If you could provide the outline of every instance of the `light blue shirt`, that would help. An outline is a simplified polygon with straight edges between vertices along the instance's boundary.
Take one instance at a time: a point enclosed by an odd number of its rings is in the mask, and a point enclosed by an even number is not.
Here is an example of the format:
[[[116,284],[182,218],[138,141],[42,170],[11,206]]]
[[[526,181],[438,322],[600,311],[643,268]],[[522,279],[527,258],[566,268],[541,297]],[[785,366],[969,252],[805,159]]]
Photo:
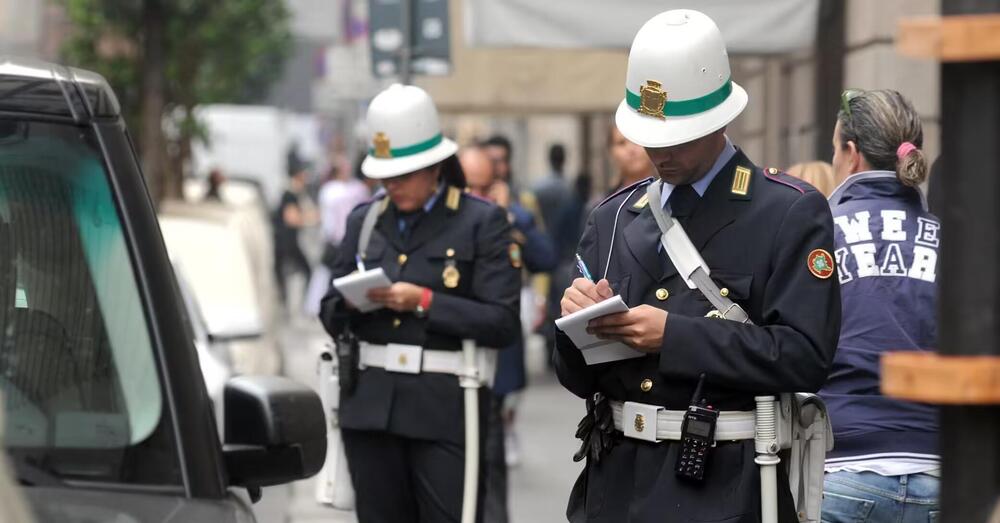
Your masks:
[[[425,213],[430,211],[433,207],[443,190],[445,184],[440,184],[436,191],[428,200],[423,206],[423,210]],[[399,217],[397,222],[400,233],[404,232],[406,224],[403,218]]]
[[[706,175],[695,183],[691,184],[699,196],[703,196],[707,189],[711,183],[721,170],[732,158],[736,153],[736,148],[726,135],[726,142],[722,151],[715,162]],[[663,182],[661,192],[661,207],[665,207],[670,196],[675,186],[671,184]]]

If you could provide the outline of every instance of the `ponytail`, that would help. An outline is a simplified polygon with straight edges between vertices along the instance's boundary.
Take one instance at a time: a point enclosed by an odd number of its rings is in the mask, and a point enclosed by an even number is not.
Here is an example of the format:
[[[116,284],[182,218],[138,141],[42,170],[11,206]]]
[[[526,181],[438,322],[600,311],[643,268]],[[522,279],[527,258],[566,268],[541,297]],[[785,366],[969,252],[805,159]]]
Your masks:
[[[922,183],[926,180],[928,173],[928,166],[923,151],[915,148],[906,154],[900,157],[897,162],[896,173],[900,182],[907,186],[914,187]]]
[[[856,95],[846,102],[849,112],[843,108],[838,114],[841,144],[854,141],[862,155],[875,170],[895,170],[898,181],[907,186],[914,187],[924,182],[928,175],[928,165],[922,150],[923,136],[921,120],[911,103],[898,92],[891,90],[872,90]]]

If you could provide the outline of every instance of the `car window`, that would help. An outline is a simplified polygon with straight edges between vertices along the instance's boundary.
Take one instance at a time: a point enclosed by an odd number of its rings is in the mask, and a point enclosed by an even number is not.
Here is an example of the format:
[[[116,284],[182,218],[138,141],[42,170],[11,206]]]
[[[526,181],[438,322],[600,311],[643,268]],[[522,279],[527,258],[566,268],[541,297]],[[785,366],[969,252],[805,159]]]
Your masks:
[[[115,205],[102,158],[89,129],[51,123],[19,122],[13,127],[8,122],[0,136],[0,309],[0,386],[6,408],[5,443],[17,464],[29,464],[59,478],[158,484],[180,483],[175,449],[167,417],[151,340],[121,221]]]

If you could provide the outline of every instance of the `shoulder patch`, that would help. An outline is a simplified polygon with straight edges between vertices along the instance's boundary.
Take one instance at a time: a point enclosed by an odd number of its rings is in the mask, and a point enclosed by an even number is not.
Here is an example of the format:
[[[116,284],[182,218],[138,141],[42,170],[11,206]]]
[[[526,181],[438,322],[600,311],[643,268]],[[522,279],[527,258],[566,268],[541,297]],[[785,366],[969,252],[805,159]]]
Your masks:
[[[654,177],[650,177],[645,179],[627,186],[615,192],[607,197],[598,204],[595,209],[602,206],[609,201],[622,194],[630,191],[637,188],[647,185],[653,181]]]
[[[771,181],[791,188],[797,191],[801,194],[805,194],[807,188],[812,188],[807,183],[799,179],[779,171],[778,169],[771,167],[762,169],[764,177]]]

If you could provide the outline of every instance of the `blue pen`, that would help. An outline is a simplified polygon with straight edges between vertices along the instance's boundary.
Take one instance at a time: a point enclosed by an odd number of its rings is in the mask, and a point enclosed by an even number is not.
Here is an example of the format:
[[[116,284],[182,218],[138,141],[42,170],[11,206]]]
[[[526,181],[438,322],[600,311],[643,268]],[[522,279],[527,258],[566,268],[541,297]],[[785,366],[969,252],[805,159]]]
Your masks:
[[[579,254],[576,254],[577,267],[580,272],[584,277],[594,283],[594,280],[587,267],[585,263],[582,259]]]

